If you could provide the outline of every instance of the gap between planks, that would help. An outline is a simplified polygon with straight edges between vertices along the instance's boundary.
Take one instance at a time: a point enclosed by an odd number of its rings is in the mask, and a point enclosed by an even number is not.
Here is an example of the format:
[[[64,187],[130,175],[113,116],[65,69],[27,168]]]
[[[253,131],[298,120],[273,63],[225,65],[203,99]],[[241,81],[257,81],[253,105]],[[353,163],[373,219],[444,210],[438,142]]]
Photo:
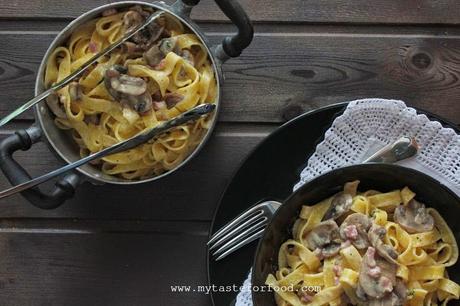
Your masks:
[[[379,37],[382,35],[388,35],[400,37],[413,37],[414,35],[418,37],[443,37],[443,38],[460,36],[460,28],[455,26],[435,25],[391,25],[387,24],[383,25],[349,24],[348,23],[340,24],[302,23],[254,23],[255,36],[274,35],[282,35],[284,34],[301,36],[306,35],[316,36],[327,35],[358,35]],[[7,35],[56,35],[72,20],[21,20],[13,19],[11,20],[0,20],[0,34]],[[231,23],[211,22],[198,22],[199,28],[203,30],[207,36],[212,36],[229,35],[235,32],[236,28]]]
[[[49,218],[0,218],[0,234],[5,233],[44,234],[76,234],[80,235],[93,234],[117,234],[121,233],[142,234],[179,235],[208,236],[211,221],[185,220],[174,220],[170,221],[166,220],[112,220]]]

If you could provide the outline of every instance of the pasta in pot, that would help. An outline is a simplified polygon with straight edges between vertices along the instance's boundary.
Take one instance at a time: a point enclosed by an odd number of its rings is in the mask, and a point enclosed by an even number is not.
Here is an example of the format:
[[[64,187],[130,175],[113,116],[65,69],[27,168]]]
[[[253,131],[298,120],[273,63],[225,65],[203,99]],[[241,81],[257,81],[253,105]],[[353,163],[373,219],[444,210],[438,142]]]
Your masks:
[[[47,104],[55,116],[55,123],[59,128],[69,130],[78,146],[82,157],[96,152],[133,136],[147,128],[151,128],[201,103],[214,103],[217,96],[217,86],[214,72],[205,48],[196,35],[187,32],[181,23],[171,17],[161,16],[144,30],[136,34],[119,48],[102,58],[81,77],[58,91],[47,99]],[[211,123],[212,116],[208,116],[191,123],[185,124],[168,132],[149,142],[130,150],[108,156],[94,164],[107,174],[118,176],[125,179],[141,179],[161,174],[178,166],[200,143]],[[77,28],[72,34],[65,45],[55,49],[48,58],[45,74],[45,87],[49,88],[52,84],[60,81],[106,47],[120,39],[124,34],[141,23],[154,11],[147,7],[134,6],[124,11],[110,9],[97,18]]]
[[[311,206],[303,206],[299,217],[293,225],[293,238],[283,243],[279,249],[278,262],[278,269],[275,274],[269,274],[265,282],[273,289],[277,306],[327,305],[446,305],[450,300],[459,300],[460,286],[448,278],[447,268],[456,264],[458,257],[458,247],[454,235],[444,220],[435,209],[426,207],[415,199],[415,194],[408,188],[385,193],[371,190],[363,193],[357,193],[358,181],[346,183],[342,192]]]

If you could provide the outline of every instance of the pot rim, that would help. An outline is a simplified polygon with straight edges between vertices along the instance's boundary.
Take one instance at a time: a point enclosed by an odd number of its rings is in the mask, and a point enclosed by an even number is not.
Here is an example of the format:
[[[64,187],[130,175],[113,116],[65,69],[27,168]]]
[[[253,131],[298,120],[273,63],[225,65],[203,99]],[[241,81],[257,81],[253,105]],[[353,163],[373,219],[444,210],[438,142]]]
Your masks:
[[[109,8],[116,7],[125,7],[138,4],[144,6],[152,7],[157,10],[163,10],[178,20],[194,34],[195,34],[204,46],[213,67],[217,86],[217,96],[215,102],[216,108],[214,112],[211,125],[206,132],[198,146],[177,166],[173,169],[156,176],[151,177],[141,180],[128,180],[105,174],[101,170],[97,169],[95,174],[89,173],[86,169],[93,166],[87,165],[75,169],[81,174],[90,181],[95,184],[105,183],[119,185],[135,185],[155,181],[165,177],[175,172],[183,167],[194,157],[200,152],[209,139],[216,125],[220,108],[221,86],[223,79],[221,67],[221,63],[216,57],[210,44],[201,29],[187,16],[175,11],[173,7],[169,6],[162,2],[155,2],[151,3],[140,1],[133,1],[121,1],[99,6],[88,11],[82,14],[68,24],[65,28],[60,31],[50,44],[41,61],[36,78],[34,91],[36,95],[44,91],[43,84],[42,85],[47,61],[52,51],[59,46],[61,40],[68,36],[79,26],[83,24],[92,18],[96,18],[100,13]],[[58,156],[66,162],[70,163],[74,161],[59,150],[56,143],[50,136],[44,125],[45,120],[44,115],[50,111],[44,103],[40,103],[34,106],[34,116],[47,143]]]

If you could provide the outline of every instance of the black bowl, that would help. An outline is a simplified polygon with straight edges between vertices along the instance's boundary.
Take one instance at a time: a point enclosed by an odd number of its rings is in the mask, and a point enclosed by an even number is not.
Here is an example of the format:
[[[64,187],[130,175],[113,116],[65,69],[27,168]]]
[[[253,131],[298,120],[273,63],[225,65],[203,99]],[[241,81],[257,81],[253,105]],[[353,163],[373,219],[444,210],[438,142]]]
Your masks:
[[[307,183],[290,196],[277,211],[268,225],[258,246],[253,266],[252,283],[256,288],[264,287],[266,278],[269,273],[273,274],[277,269],[278,250],[283,242],[292,237],[291,229],[293,224],[298,217],[301,207],[307,203],[314,204],[340,191],[343,187],[344,183],[358,179],[360,179],[359,190],[375,189],[384,192],[402,188],[407,186],[416,193],[416,198],[430,207],[436,208],[454,233],[457,243],[460,241],[460,198],[446,187],[436,180],[416,170],[395,165],[381,164],[363,164],[333,170]],[[254,306],[276,306],[272,292],[252,291]],[[460,282],[460,263],[447,269],[451,279],[456,282]]]

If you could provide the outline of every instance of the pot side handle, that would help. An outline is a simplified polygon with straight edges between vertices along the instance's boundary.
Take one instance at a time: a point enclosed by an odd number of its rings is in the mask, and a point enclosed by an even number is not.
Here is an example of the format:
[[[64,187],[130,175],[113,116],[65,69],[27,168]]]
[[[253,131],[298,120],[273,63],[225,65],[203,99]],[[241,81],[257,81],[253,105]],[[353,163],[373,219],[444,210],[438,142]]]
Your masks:
[[[254,35],[254,31],[253,26],[248,16],[240,4],[235,0],[215,0],[216,3],[226,16],[234,23],[237,28],[237,34],[223,38],[222,44],[218,45],[214,48],[214,52],[218,60],[222,63],[232,57],[238,57],[245,48],[248,47],[252,40]],[[177,0],[172,6],[173,10],[180,15],[189,16],[193,7],[198,4],[200,0]]]
[[[226,16],[234,23],[237,28],[237,33],[231,36],[225,37],[220,45],[216,46],[215,51],[214,50],[216,56],[222,63],[231,57],[238,57],[245,48],[248,47],[252,40],[254,35],[254,31],[253,26],[248,16],[240,4],[235,0],[215,0],[216,3]]]
[[[16,185],[22,183],[31,179],[31,177],[23,167],[13,159],[13,153],[19,150],[25,151],[31,148],[33,144],[39,141],[41,136],[41,130],[34,126],[27,129],[18,130],[12,135],[4,139],[0,143],[0,168],[8,180],[12,185]],[[80,181],[80,176],[73,172],[67,174],[56,182],[53,190],[49,192],[43,192],[37,187],[26,190],[21,193],[30,203],[39,208],[46,209],[53,209],[58,207],[64,203],[69,198],[73,197],[76,188]]]

